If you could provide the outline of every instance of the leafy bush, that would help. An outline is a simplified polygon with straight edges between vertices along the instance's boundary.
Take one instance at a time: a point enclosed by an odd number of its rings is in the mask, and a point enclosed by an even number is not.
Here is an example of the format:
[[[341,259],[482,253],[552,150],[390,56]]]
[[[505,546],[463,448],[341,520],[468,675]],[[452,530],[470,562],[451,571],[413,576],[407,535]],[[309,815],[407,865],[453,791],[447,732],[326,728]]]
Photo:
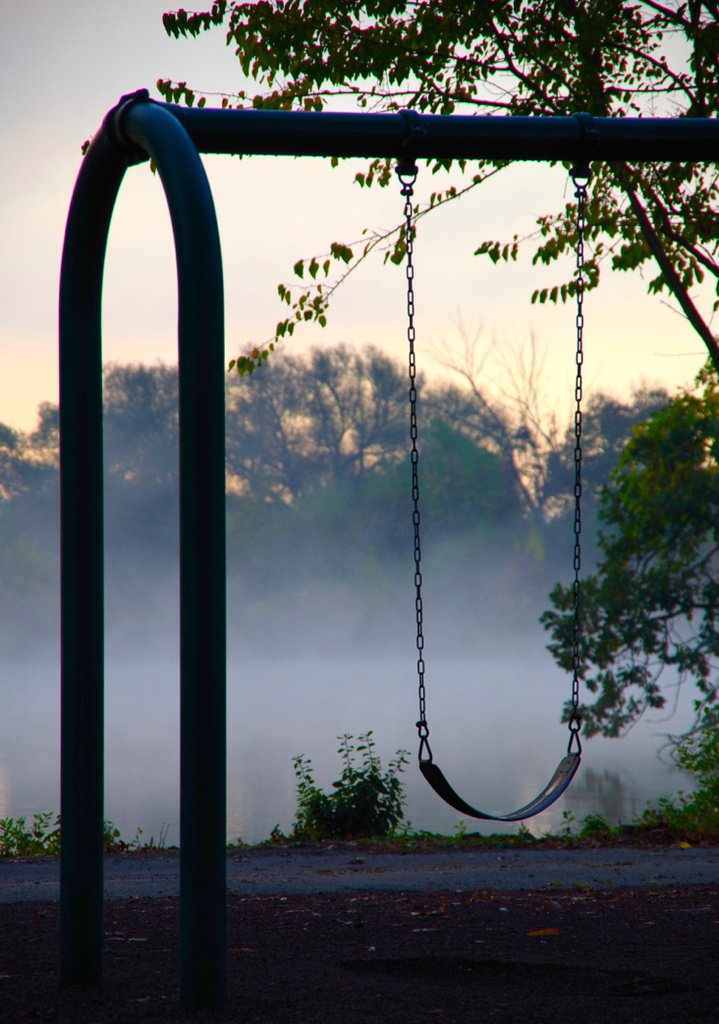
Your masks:
[[[0,819],[0,857],[29,856],[44,854],[52,854],[56,855],[60,853],[60,815],[55,816],[54,822],[52,812],[34,815],[32,825],[27,826],[24,816],[17,819],[9,817]]]
[[[660,801],[658,812],[671,827],[698,831],[719,830],[719,728],[715,724],[702,729],[683,740],[676,749],[675,758],[678,766],[694,775],[698,783],[697,789],[689,795],[679,792],[676,800],[664,799]]]
[[[581,821],[582,827],[578,835],[582,838],[588,838],[609,837],[612,831],[605,818],[600,813],[594,813],[585,816]]]
[[[399,750],[384,774],[379,757],[374,752],[375,745],[371,730],[359,737],[359,742],[356,747],[352,744],[353,736],[348,733],[339,738],[341,744],[338,749],[343,765],[341,778],[333,784],[333,792],[327,794],[315,785],[311,760],[301,755],[293,759],[297,779],[298,804],[294,835],[308,835],[314,838],[363,837],[381,837],[390,834],[402,819],[405,799],[402,784],[398,776],[408,762],[408,752]],[[354,754],[361,754],[361,764],[357,767]]]
[[[674,831],[706,834],[719,832],[719,726],[710,725],[689,736],[679,743],[675,752],[675,759],[678,766],[694,775],[699,786],[689,795],[681,791],[674,797],[662,797],[655,806],[648,806],[636,823],[640,826],[656,829],[668,829]]]
[[[705,828],[719,829],[719,728],[715,725],[703,729],[680,743],[676,752],[676,760],[679,767],[692,772],[699,784],[697,790],[688,797],[681,794],[682,806],[681,810],[686,819],[688,828],[695,822]]]
[[[0,819],[0,858],[20,856],[59,855],[61,850],[61,818],[59,814],[54,815],[50,812],[34,815],[32,824],[28,826],[24,817],[15,818],[9,817]],[[125,851],[133,846],[121,840],[120,831],[111,822],[105,821],[103,827],[103,841],[105,853]]]

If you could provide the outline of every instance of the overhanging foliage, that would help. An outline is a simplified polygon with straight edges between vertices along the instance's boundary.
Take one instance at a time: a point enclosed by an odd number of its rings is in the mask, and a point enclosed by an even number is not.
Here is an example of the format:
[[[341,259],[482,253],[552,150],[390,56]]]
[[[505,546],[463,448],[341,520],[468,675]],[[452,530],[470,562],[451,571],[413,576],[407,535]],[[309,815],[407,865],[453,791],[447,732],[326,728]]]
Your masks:
[[[221,27],[250,85],[222,98],[223,106],[316,110],[351,102],[361,109],[389,111],[412,107],[423,113],[471,112],[510,115],[568,115],[584,110],[597,117],[643,116],[716,117],[719,104],[719,7],[711,0],[653,2],[649,0],[500,0],[491,4],[469,0],[261,0],[257,2],[218,1],[207,11],[192,13],[181,10],[163,15],[165,29],[172,37],[195,35]],[[701,313],[691,293],[708,273],[719,284],[719,183],[714,165],[650,164],[596,163],[587,219],[591,248],[584,265],[589,287],[597,287],[602,269],[641,270],[655,262],[648,291],[671,294],[719,367],[719,354],[707,315]],[[278,322],[273,339],[289,335],[303,321],[326,323],[328,302],[337,284],[374,249],[384,250],[386,259],[401,261],[405,251],[401,225],[350,242],[332,242],[327,253],[296,261],[294,287],[280,284],[280,298],[291,310]],[[530,239],[535,242],[534,262],[552,265],[576,244],[575,211],[571,199],[560,212],[542,214]],[[483,160],[461,188],[454,183],[433,193],[428,204],[415,207],[416,219],[473,190],[505,165]],[[476,254],[498,260],[516,260],[523,237],[477,240]],[[186,84],[160,79],[158,89],[169,101],[204,104],[208,95]],[[375,160],[354,179],[363,187],[389,185],[392,179],[392,160]],[[553,286],[533,290],[532,302],[564,301],[573,293],[574,281],[560,280]],[[261,363],[269,349],[262,346],[240,356],[234,366],[243,373]],[[451,170],[451,161],[432,161],[432,173]],[[296,292],[306,267],[316,281]]]
[[[596,700],[581,707],[585,734],[621,735],[649,709],[665,708],[668,701],[665,690],[692,679],[697,688],[695,728],[719,723],[716,675],[719,668],[719,381],[715,370],[706,367],[697,378],[696,389],[685,389],[635,429],[603,494],[600,518],[608,528],[600,537],[601,560],[597,572],[583,580],[581,604],[582,632],[580,676]],[[554,610],[545,611],[541,619],[553,638],[548,647],[562,668],[572,670],[572,588],[558,584],[550,595]],[[670,678],[662,689],[665,670]]]

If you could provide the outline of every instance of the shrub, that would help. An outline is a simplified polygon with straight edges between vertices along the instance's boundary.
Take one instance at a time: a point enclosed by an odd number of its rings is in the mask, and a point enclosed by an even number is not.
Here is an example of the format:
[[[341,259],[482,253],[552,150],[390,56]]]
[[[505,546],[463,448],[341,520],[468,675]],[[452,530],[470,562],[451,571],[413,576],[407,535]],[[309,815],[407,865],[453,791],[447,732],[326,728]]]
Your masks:
[[[48,813],[34,815],[32,825],[28,826],[24,817],[16,819],[9,817],[0,819],[0,857],[29,856],[44,854],[60,854],[60,816],[55,816],[54,822],[52,813]]]
[[[61,819],[59,814],[54,815],[50,812],[34,815],[32,825],[27,825],[25,817],[0,819],[0,858],[20,856],[59,855],[61,848]],[[106,853],[122,851],[130,847],[121,839],[120,832],[111,822],[105,821],[103,827],[103,837],[104,849]]]
[[[325,793],[315,785],[311,760],[301,755],[293,759],[297,780],[298,804],[294,835],[308,835],[314,838],[363,837],[382,837],[392,832],[403,817],[404,794],[402,784],[398,776],[408,762],[408,752],[400,750],[384,772],[370,731],[360,736],[356,747],[352,744],[353,736],[345,733],[340,739],[339,753],[343,763],[341,779],[333,783],[333,793]],[[360,766],[355,763],[355,754],[361,754]]]
[[[662,814],[670,825],[688,830],[715,831],[719,828],[719,729],[715,724],[704,728],[688,737],[678,745],[675,755],[677,765],[695,776],[699,787],[689,795],[679,792],[677,802],[666,800],[660,801]]]
[[[611,835],[611,829],[605,818],[601,814],[595,813],[584,817],[581,822],[582,827],[579,833],[580,838],[590,838],[607,837]]]
[[[649,806],[638,821],[639,825],[657,829],[661,828],[698,833],[719,833],[719,726],[709,725],[684,739],[676,748],[675,759],[678,766],[694,775],[698,784],[697,789],[688,795],[681,791],[674,797],[662,797],[655,806]]]

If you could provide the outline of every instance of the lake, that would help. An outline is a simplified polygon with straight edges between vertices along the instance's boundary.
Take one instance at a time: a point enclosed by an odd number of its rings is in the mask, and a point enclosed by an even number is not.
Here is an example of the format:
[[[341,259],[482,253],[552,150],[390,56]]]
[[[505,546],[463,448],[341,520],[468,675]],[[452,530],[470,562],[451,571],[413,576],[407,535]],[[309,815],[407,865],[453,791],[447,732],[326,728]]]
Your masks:
[[[412,762],[403,774],[407,796],[405,815],[414,828],[452,834],[462,817],[441,802],[416,770],[416,682],[411,649],[408,658],[347,656],[230,660],[228,668],[228,839],[254,843],[267,838],[275,825],[290,831],[296,806],[292,757],[301,753],[313,761],[316,782],[327,789],[340,774],[337,736],[373,730],[383,765],[400,748],[410,750]],[[543,788],[566,749],[567,729],[558,723],[562,703],[569,695],[569,681],[539,643],[535,652],[518,645],[516,653],[439,659],[427,667],[427,709],[434,758],[459,794],[486,812],[506,813],[526,803]],[[167,843],[179,842],[179,691],[177,662],[160,656],[109,662],[106,687],[106,815],[129,840],[141,826],[145,841],[167,828]],[[56,661],[2,665],[0,688],[3,710],[0,726],[0,817],[26,815],[59,809],[59,672]],[[657,712],[621,740],[594,739],[585,743],[583,763],[574,783],[557,804],[528,823],[534,833],[560,828],[565,809],[578,818],[599,812],[611,823],[632,821],[651,800],[691,786],[691,777],[657,759],[662,733],[679,731],[690,719],[689,706],[664,723]],[[488,822],[465,821],[469,830],[485,832],[514,830]]]

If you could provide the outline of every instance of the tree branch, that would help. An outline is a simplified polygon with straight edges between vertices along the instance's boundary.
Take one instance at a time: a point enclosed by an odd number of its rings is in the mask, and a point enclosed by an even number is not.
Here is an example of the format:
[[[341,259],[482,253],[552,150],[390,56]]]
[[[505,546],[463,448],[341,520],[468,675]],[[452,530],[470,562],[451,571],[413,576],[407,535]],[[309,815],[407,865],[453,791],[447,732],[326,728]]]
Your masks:
[[[638,59],[643,60],[652,65],[665,74],[668,79],[675,84],[676,90],[684,93],[692,104],[697,105],[698,103],[697,97],[692,93],[683,76],[672,71],[665,63],[653,57],[648,53],[644,53],[636,47],[628,46],[620,48]],[[665,86],[661,87],[655,87],[650,90],[631,90],[635,94],[643,91],[665,93],[671,90]]]
[[[714,336],[694,304],[663,247],[657,233],[635,191],[629,183],[629,169],[624,165],[615,165],[621,186],[628,198],[633,213],[639,225],[643,235],[667,283],[692,327],[699,335],[706,346],[715,368],[719,371],[719,346]]]
[[[662,226],[663,233],[670,239],[678,244],[711,273],[719,279],[719,267],[686,239],[678,232],[672,228],[665,211],[662,211],[664,214]]]
[[[643,5],[652,9],[665,16],[668,21],[687,30],[691,28],[690,22],[685,19],[676,11],[652,0],[641,0]]]

